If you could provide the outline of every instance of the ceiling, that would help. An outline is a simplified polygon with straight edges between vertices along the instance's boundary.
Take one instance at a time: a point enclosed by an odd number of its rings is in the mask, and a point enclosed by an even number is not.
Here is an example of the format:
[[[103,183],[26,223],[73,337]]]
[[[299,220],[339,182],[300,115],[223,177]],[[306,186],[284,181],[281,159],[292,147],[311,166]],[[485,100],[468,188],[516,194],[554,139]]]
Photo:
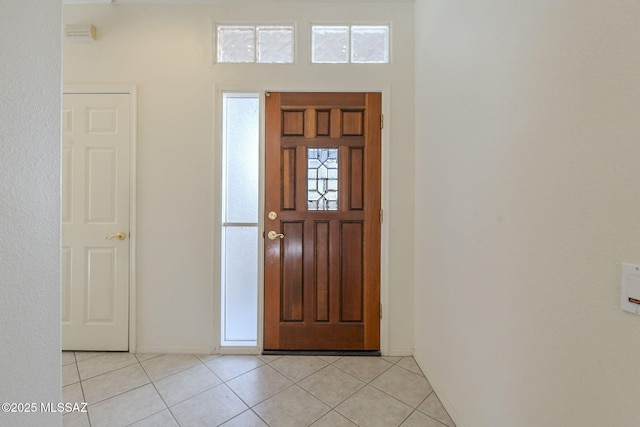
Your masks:
[[[359,2],[382,3],[414,3],[416,0],[63,0],[62,4],[149,4],[204,4],[227,3],[262,3],[285,2],[301,3],[316,2],[322,3],[341,2]]]

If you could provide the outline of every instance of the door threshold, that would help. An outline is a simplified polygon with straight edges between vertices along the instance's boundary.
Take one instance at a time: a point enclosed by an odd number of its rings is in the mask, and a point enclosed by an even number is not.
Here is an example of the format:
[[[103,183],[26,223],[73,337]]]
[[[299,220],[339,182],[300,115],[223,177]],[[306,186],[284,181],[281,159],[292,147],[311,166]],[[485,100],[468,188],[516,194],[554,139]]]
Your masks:
[[[277,355],[282,356],[286,355],[307,356],[358,356],[379,357],[381,356],[381,352],[377,350],[363,351],[353,350],[355,351],[345,351],[323,350],[315,351],[317,350],[263,350],[261,355]]]

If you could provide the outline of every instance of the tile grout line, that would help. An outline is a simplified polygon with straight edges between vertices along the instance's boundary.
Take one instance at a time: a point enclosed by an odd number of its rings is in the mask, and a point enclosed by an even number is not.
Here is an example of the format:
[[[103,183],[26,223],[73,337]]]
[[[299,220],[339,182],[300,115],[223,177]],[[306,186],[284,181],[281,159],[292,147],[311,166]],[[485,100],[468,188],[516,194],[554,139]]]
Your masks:
[[[219,386],[223,385],[235,395],[247,408],[246,410],[227,420],[225,420],[223,424],[240,415],[248,411],[251,411],[262,420],[262,418],[252,410],[252,406],[243,400],[232,388],[227,385],[227,382],[267,365],[267,362],[260,360],[264,363],[256,367],[252,368],[245,372],[231,378],[226,381],[219,377],[207,363],[225,356],[226,355],[220,355],[206,362],[196,355],[202,365],[203,365],[221,382],[198,393],[170,406],[165,403],[172,416],[178,425],[179,427],[180,425],[171,408],[195,397],[205,393]],[[178,373],[177,372],[161,379],[167,378]],[[184,372],[191,367],[179,372]]]
[[[314,356],[326,363],[327,365],[316,371],[297,381],[293,381],[296,386],[300,387],[304,391],[310,395],[330,408],[330,412],[334,410],[338,406],[348,399],[367,385],[367,383],[345,371],[336,366],[332,364],[344,358],[344,356],[339,358],[332,362],[328,362],[325,360],[317,356]],[[363,385],[353,392],[346,397],[338,403],[336,405],[332,406],[310,392],[303,386],[299,383],[310,377],[315,374],[325,369],[330,366],[339,370],[344,374],[354,379],[363,383]],[[319,419],[313,422],[312,424],[318,421]],[[285,375],[279,371],[282,375]]]
[[[81,384],[85,381],[115,372],[119,370],[128,368],[133,366],[137,363],[143,371],[149,380],[149,382],[119,393],[113,395],[96,402],[93,402],[90,406],[88,403],[87,408],[90,409],[108,400],[124,394],[141,388],[153,383],[141,363],[138,358],[134,355],[136,362],[126,366],[102,373],[102,374],[91,377],[84,380],[80,379],[81,386],[83,390],[83,397],[86,403],[86,398],[84,395],[84,386]],[[88,410],[89,426],[92,426],[90,413]],[[142,420],[141,419],[133,422],[135,423]],[[89,358],[84,360],[88,360],[98,355]],[[158,393],[159,397],[162,398],[162,396]],[[142,419],[145,419],[149,417],[146,417]]]
[[[281,372],[278,368],[271,366],[271,367],[286,378],[293,382],[295,384],[297,384],[302,381],[318,372],[323,369],[330,365],[328,364],[324,366],[317,370],[312,372],[304,377],[298,380],[296,380],[290,377],[283,372]]]
[[[232,378],[226,381],[221,379],[223,385],[233,393],[241,402],[247,406],[247,410],[244,411],[234,417],[227,420],[222,424],[226,423],[232,419],[237,417],[246,412],[249,411],[253,412],[256,416],[268,426],[271,425],[265,420],[257,413],[255,412],[253,408],[263,402],[274,396],[271,396],[259,402],[252,406],[247,402],[239,395],[238,395],[234,389],[227,385],[227,382],[231,381],[245,374],[253,371],[264,366],[269,366],[270,368],[275,370],[275,368],[271,367],[269,363],[259,358],[256,358],[263,362],[263,365],[261,365]],[[279,393],[289,388],[292,384],[279,392]],[[213,372],[215,376],[215,372],[211,371]]]
[[[149,382],[134,387],[128,390],[114,394],[110,396],[94,402],[90,406],[94,406],[112,398],[123,394],[133,390],[136,390],[149,384],[153,382],[150,379],[143,367],[141,366],[143,371],[149,380]],[[82,380],[81,379],[81,383],[90,380],[97,378],[103,375],[107,375],[123,369],[129,368],[136,365],[134,364],[123,367],[114,370],[106,372],[102,374]],[[83,390],[83,397],[87,398],[84,395],[84,391]]]
[[[324,402],[316,397],[305,389],[305,388],[298,384],[299,382],[320,371],[330,365],[330,363],[323,360],[326,365],[297,381],[280,371],[270,363],[283,359],[281,357],[268,361],[256,356],[260,360],[265,363],[261,365],[235,377],[223,382],[248,408],[248,410],[253,412],[256,416],[268,426],[271,425],[255,411],[254,408],[259,405],[295,386],[301,389],[303,392],[308,394],[329,408],[329,412],[333,409]],[[227,383],[228,382],[254,370],[261,368],[261,367],[266,366],[272,369],[291,383],[283,389],[272,395],[252,405],[251,405],[239,396]],[[225,423],[239,416],[247,411],[243,411],[243,412],[230,419],[225,421]],[[316,422],[326,414],[326,413],[319,418],[313,421],[310,425]]]
[[[78,362],[75,350],[74,352],[72,352],[74,360],[74,363],[78,372],[78,375],[79,383],[82,395],[83,402],[87,402],[87,400],[85,395],[83,382],[80,376]],[[89,425],[89,427],[91,427],[91,419],[89,411],[89,407],[88,402],[87,405],[87,421]]]
[[[431,395],[433,395],[439,400],[435,391],[435,390],[432,389],[431,393],[428,394],[417,407],[416,407],[414,412],[417,411],[422,414],[438,422],[444,426],[445,427],[452,427],[447,424],[435,418],[429,414],[418,409]],[[445,411],[446,413],[446,408]]]
[[[106,374],[112,373],[121,369],[127,368],[133,366],[137,363],[140,363],[134,355],[135,362],[133,362],[127,365],[122,366],[103,372],[100,373],[86,378],[82,378],[78,370],[78,373],[81,381],[85,381],[93,379]],[[83,359],[81,362],[88,360],[92,359],[91,358],[87,359]],[[78,369],[79,371],[79,367],[78,365]],[[78,361],[77,366],[79,363]]]
[[[176,374],[183,372],[196,366],[198,365],[195,365],[184,368],[178,370],[162,377],[152,380],[150,376],[144,367],[143,362],[145,362],[148,360],[152,360],[155,358],[151,358],[141,362],[138,359],[138,362],[147,375],[150,381],[152,382],[161,380],[169,377]],[[193,355],[197,361],[201,363],[202,364],[204,364],[197,356]],[[173,353],[169,353],[166,355],[170,355]],[[137,356],[136,359],[137,361]]]
[[[73,352],[73,355],[77,372],[78,374],[79,383],[82,395],[83,401],[83,402],[87,402],[87,401],[85,394],[84,389],[83,381],[80,375],[78,363],[77,358],[75,352]],[[89,427],[92,425],[89,411],[89,407],[88,403],[87,404],[87,422],[89,423]]]
[[[263,365],[258,366],[249,370],[242,374],[236,376],[226,381],[221,378],[203,361],[198,357],[198,360],[217,378],[222,382],[200,392],[181,401],[176,403],[170,407],[162,397],[158,390],[158,393],[167,407],[173,418],[176,422],[176,424],[180,425],[173,412],[171,408],[184,402],[190,399],[194,398],[222,385],[223,385],[235,395],[247,408],[246,410],[229,419],[225,421],[225,423],[234,418],[249,410],[252,410],[252,407],[239,396],[232,388],[227,385],[227,382],[254,370],[267,365],[267,363],[263,361]],[[211,360],[217,360],[220,357],[217,357]],[[163,378],[167,378],[172,375],[167,376]],[[262,418],[256,414],[261,420]]]
[[[295,384],[307,393],[322,403],[329,408],[329,411],[325,413],[317,419],[310,423],[308,426],[309,427],[316,423],[330,412],[334,411],[347,420],[357,426],[358,424],[345,415],[338,411],[336,408],[360,391],[368,385],[368,382],[361,379],[342,369],[338,366],[333,365],[338,361],[343,360],[346,356],[342,356],[332,362],[328,362],[323,359],[319,358],[328,364],[312,374],[308,375],[305,379],[312,375],[321,371],[331,365],[335,369],[339,370],[342,374],[362,383],[360,387],[352,393],[347,396],[335,405],[331,406],[305,389],[303,386],[295,382]]]
[[[403,404],[411,408],[412,412],[416,410],[419,405],[415,407],[408,403],[403,401],[396,397],[388,393],[387,392],[376,387],[374,385],[368,384],[369,386],[391,398],[402,404]]]
[[[256,357],[256,358],[260,360],[263,364],[250,369],[227,380],[224,380],[217,375],[213,370],[212,368],[207,365],[207,363],[203,363],[206,367],[224,383],[225,383],[241,376],[249,372],[253,371],[262,367],[268,365],[268,363]],[[216,358],[211,361],[216,360],[221,358],[225,356],[232,356],[230,355],[223,355],[219,358]]]
[[[138,363],[150,382],[157,394],[165,405],[165,409],[162,410],[150,415],[147,417],[130,424],[131,425],[156,415],[165,410],[168,410],[171,416],[178,425],[179,425],[174,415],[171,411],[167,403],[162,395],[158,390],[154,381],[150,377],[148,373],[142,364],[142,362],[135,356]],[[146,359],[147,360],[151,360],[154,358]]]
[[[84,386],[86,381],[127,368],[138,365],[143,371],[149,382],[93,403],[91,408],[113,398],[151,384],[166,408],[131,423],[134,424],[157,415],[167,409],[176,425],[180,425],[169,405],[157,388],[156,382],[184,372],[190,369],[203,365],[221,382],[198,393],[173,404],[173,407],[221,385],[224,385],[248,408],[223,423],[226,423],[249,411],[268,426],[271,425],[255,411],[255,407],[296,386],[307,395],[324,405],[329,410],[307,424],[311,426],[332,412],[357,425],[353,420],[335,409],[368,386],[394,400],[411,408],[411,412],[397,425],[400,426],[417,412],[433,420],[443,427],[448,427],[447,424],[418,409],[435,392],[432,387],[430,392],[415,406],[395,397],[384,390],[372,384],[395,366],[422,378],[428,382],[425,376],[397,363],[408,358],[403,356],[394,362],[380,358],[390,365],[369,380],[365,380],[356,376],[335,364],[347,357],[341,357],[330,362],[317,356],[313,356],[326,364],[298,379],[293,379],[271,364],[283,358],[281,357],[270,360],[265,360],[256,355],[251,355],[263,364],[225,380],[219,377],[207,363],[225,356],[221,355],[206,361],[194,354],[195,358],[199,363],[179,370],[153,381],[142,363],[164,355],[159,354],[142,361],[134,353],[135,363],[121,367],[84,379],[80,378],[79,362],[99,356],[99,352],[90,357],[79,361],[76,352],[72,352],[76,371],[78,376],[82,398],[86,401]],[[260,401],[253,405],[245,402],[227,383],[266,365],[290,382],[286,387]],[[340,377],[348,378],[360,382],[359,387],[353,392],[334,405],[328,404],[300,384],[312,376],[321,372],[330,366],[340,371]],[[93,426],[90,413],[87,413],[87,421],[90,427]]]
[[[151,381],[151,384],[153,384],[156,391],[165,404],[166,407],[171,413],[177,424],[177,420],[171,411],[171,407],[178,405],[194,397],[209,391],[225,383],[222,379],[221,379],[213,372],[207,367],[205,362],[198,357],[198,359],[203,366],[208,369],[211,374],[221,382],[206,389],[199,392],[194,395],[183,399],[170,405],[165,399],[157,388],[155,383],[162,380],[167,379],[173,376],[194,368],[200,365],[193,366],[180,371],[178,371],[167,376],[160,378],[155,381]]]
[[[359,379],[344,371],[340,370],[344,374],[348,376],[361,383],[362,383],[354,392],[348,395],[343,399],[333,406],[331,406],[318,397],[309,392],[306,388],[301,385],[298,386],[301,388],[329,407],[333,410],[343,403],[362,389],[367,386],[367,383]],[[339,368],[335,367],[334,368],[339,370]],[[321,371],[317,371],[317,373]]]
[[[403,404],[411,408],[411,412],[397,425],[400,426],[405,422],[407,418],[411,416],[417,409],[408,404],[373,385],[372,383],[381,376],[393,367],[398,365],[397,364],[401,359],[400,359],[394,363],[384,360],[388,363],[391,364],[377,375],[368,381],[363,381],[362,379],[358,378],[361,381],[365,382],[365,385],[359,389],[343,401],[342,403],[348,399],[368,386],[380,392],[402,404]],[[356,422],[340,412],[338,412],[348,420],[354,424],[358,425]],[[349,373],[343,370],[338,366],[335,367],[350,375]],[[402,368],[401,366],[398,367]]]

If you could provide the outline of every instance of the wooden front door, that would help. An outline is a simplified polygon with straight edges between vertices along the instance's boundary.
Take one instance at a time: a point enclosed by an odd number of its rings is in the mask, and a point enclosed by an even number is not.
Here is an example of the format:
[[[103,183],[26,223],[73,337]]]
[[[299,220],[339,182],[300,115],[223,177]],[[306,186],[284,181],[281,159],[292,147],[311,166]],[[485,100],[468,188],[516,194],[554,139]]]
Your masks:
[[[381,116],[381,93],[275,93],[266,96],[266,138],[265,241],[265,307],[264,350],[346,350],[377,351],[380,347]]]

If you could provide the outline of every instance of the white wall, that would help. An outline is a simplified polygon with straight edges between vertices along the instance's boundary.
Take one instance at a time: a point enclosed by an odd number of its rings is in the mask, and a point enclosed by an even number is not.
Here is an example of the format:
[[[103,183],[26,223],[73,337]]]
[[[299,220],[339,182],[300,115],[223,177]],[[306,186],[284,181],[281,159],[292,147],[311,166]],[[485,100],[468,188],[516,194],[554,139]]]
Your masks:
[[[388,204],[389,273],[388,342],[389,354],[411,354],[413,347],[413,143],[413,4],[291,3],[201,5],[69,5],[64,8],[65,24],[95,24],[99,39],[93,44],[64,44],[63,70],[65,83],[134,83],[138,85],[138,305],[138,349],[144,351],[213,352],[214,319],[218,314],[214,288],[214,191],[218,184],[214,167],[214,146],[219,130],[214,128],[214,87],[227,89],[314,90],[385,90],[389,117],[385,143],[391,180],[384,196]],[[296,23],[298,32],[298,63],[294,65],[211,65],[211,20],[219,22]],[[393,27],[393,65],[309,65],[308,22],[392,23]]]
[[[556,0],[517,2],[497,0],[471,1],[419,0],[416,4],[416,220],[416,357],[460,426],[637,426],[640,403],[640,317],[620,311],[621,262],[640,263],[640,121],[637,116],[640,109],[640,2]]]
[[[61,402],[60,343],[60,181],[60,107],[61,7],[58,0],[22,0],[2,9],[0,20],[0,154],[0,402]],[[20,414],[0,412],[0,426],[61,425],[61,415],[41,412]]]

